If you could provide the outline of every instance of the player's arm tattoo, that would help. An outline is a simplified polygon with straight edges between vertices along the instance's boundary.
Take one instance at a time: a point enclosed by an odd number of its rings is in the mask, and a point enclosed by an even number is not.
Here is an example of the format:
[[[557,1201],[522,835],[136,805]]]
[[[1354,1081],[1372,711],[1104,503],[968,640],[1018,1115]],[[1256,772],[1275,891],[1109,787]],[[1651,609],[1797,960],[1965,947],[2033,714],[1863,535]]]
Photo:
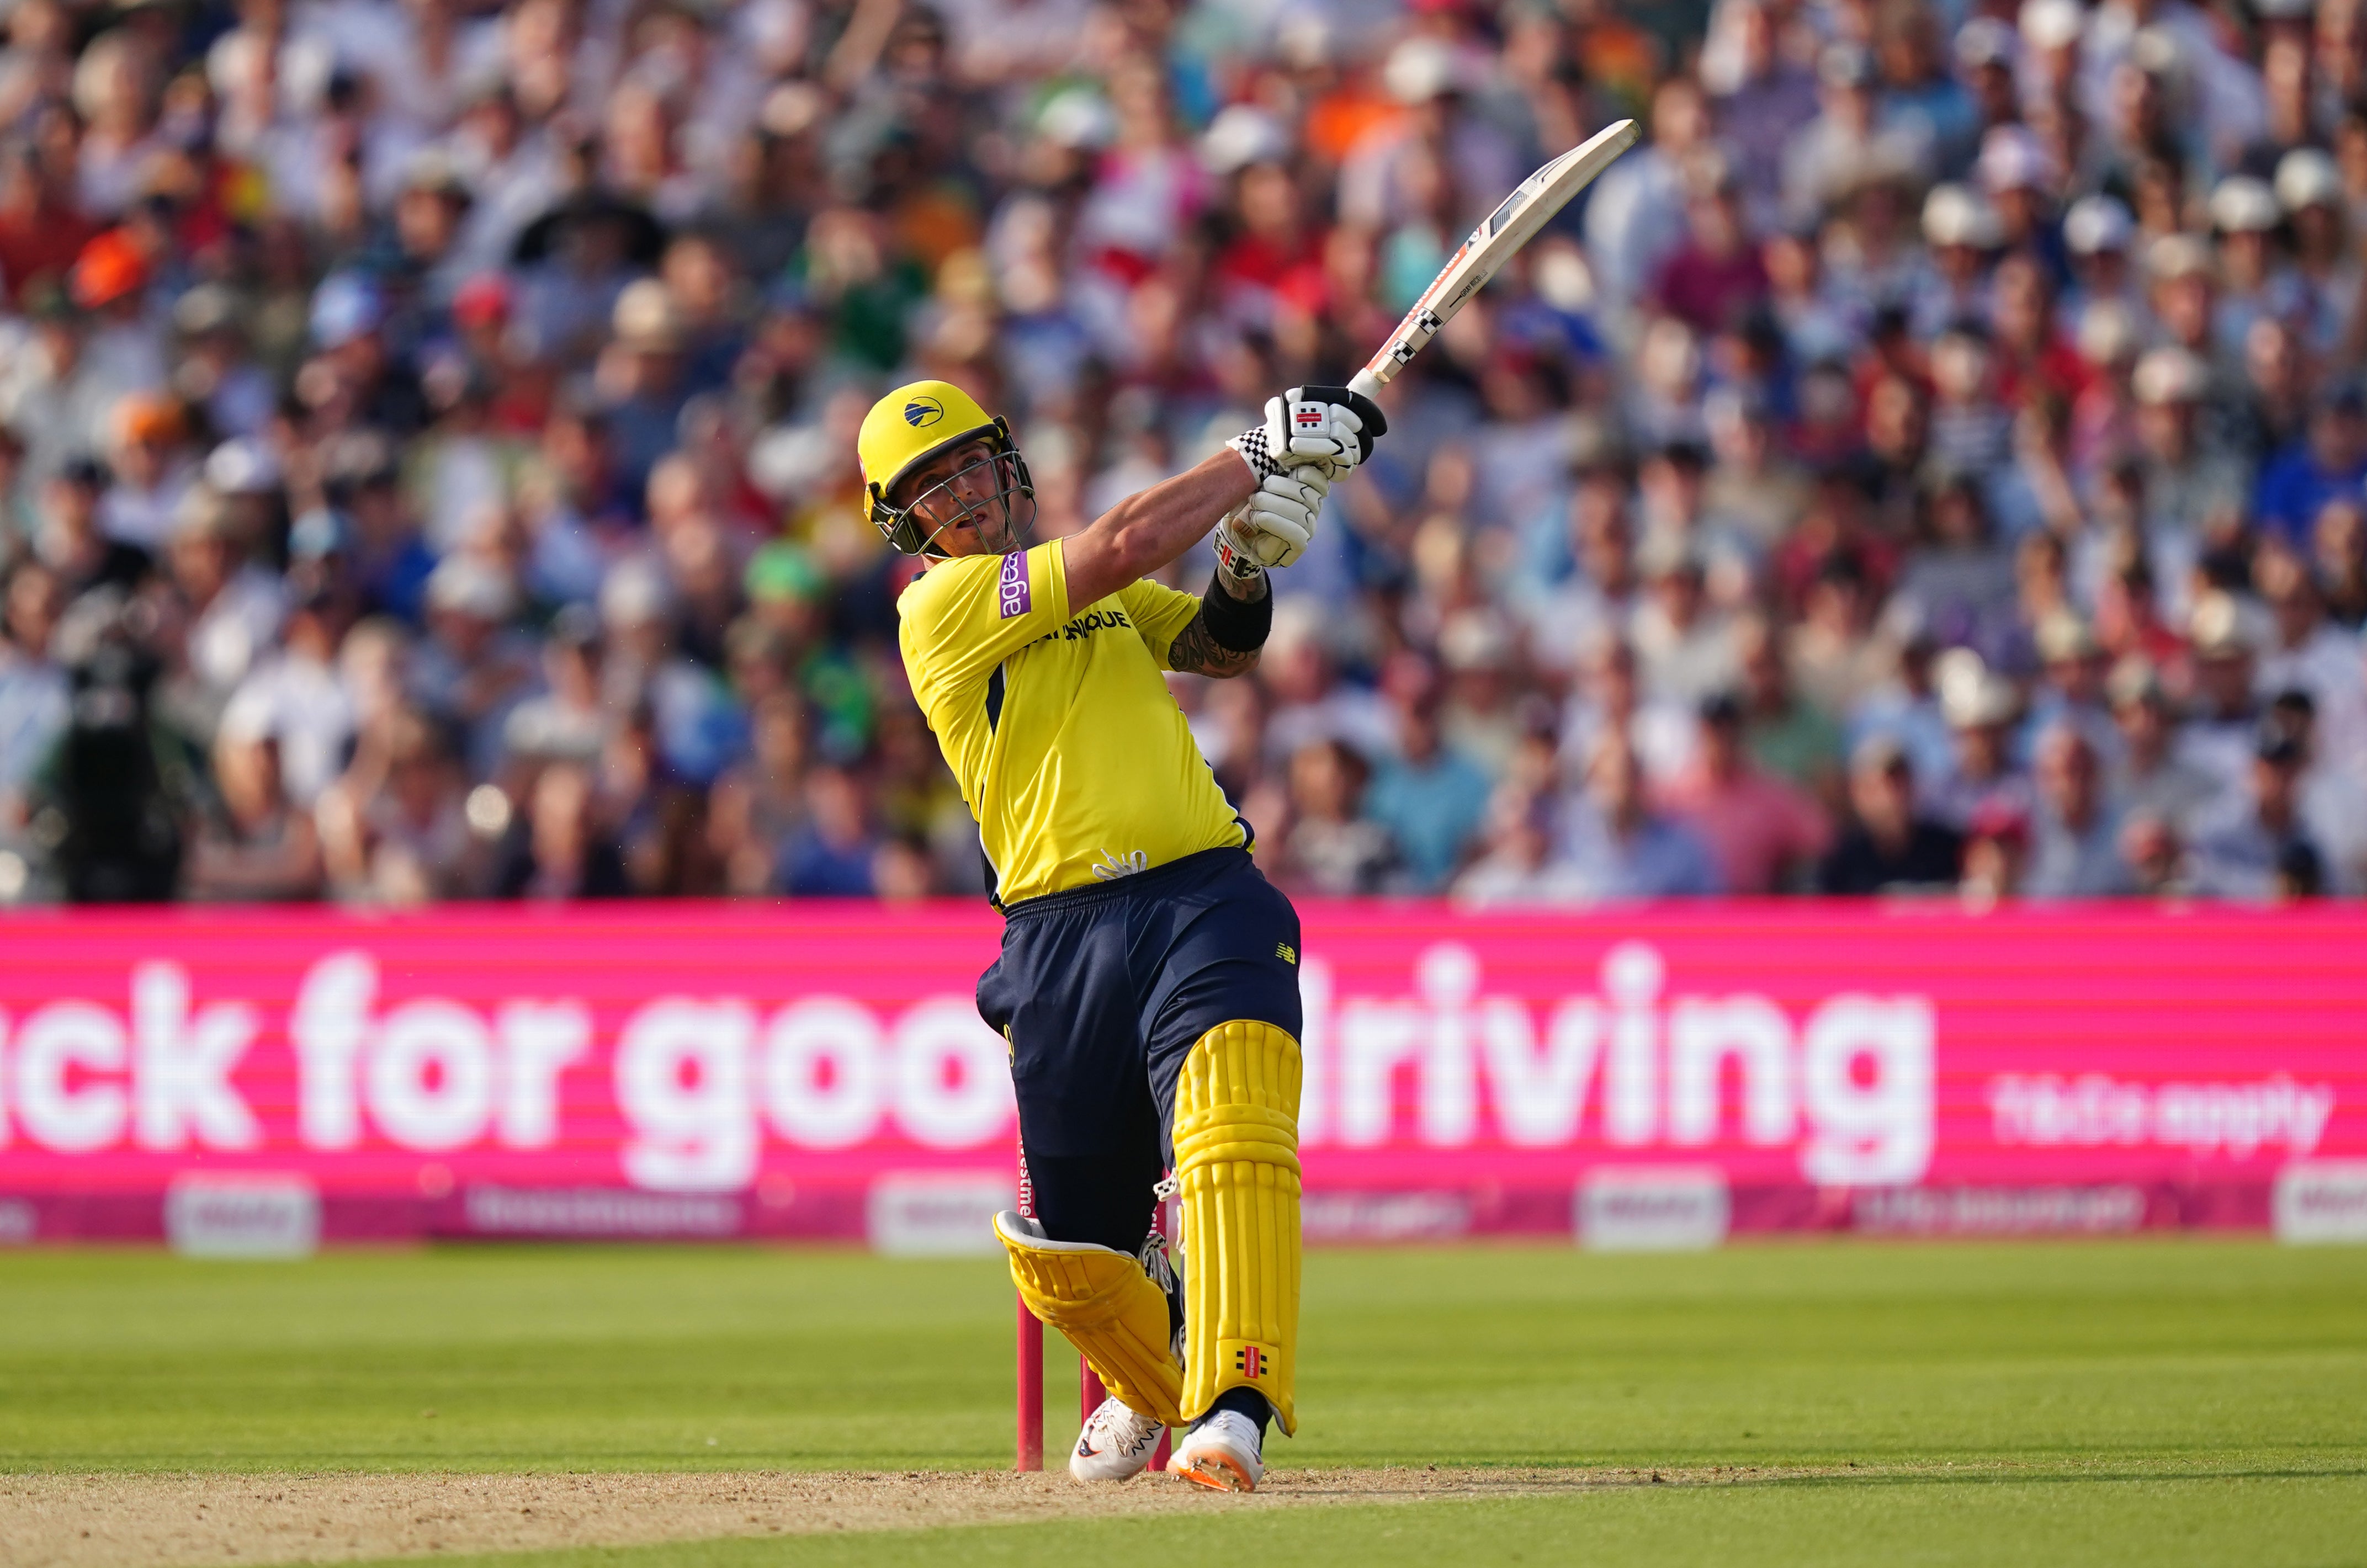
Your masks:
[[[1169,651],[1169,664],[1174,671],[1226,679],[1245,673],[1258,666],[1260,649],[1234,649],[1217,640],[1209,620],[1208,595],[1222,592],[1232,598],[1254,602],[1267,597],[1268,588],[1263,573],[1239,584],[1224,581],[1222,572],[1203,597],[1201,608],[1175,637]]]

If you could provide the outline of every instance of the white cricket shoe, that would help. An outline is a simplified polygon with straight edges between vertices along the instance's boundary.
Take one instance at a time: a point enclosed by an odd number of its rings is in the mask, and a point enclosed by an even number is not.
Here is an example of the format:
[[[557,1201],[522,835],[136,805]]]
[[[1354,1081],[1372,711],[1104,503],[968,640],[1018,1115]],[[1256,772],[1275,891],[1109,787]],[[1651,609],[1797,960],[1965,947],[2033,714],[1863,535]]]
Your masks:
[[[1074,1480],[1086,1483],[1127,1481],[1146,1469],[1165,1429],[1163,1423],[1133,1410],[1116,1396],[1106,1397],[1088,1419],[1070,1457],[1069,1471]]]
[[[1170,1472],[1206,1487],[1243,1493],[1253,1492],[1263,1475],[1260,1428],[1251,1419],[1232,1410],[1222,1410],[1207,1417],[1185,1435],[1173,1450],[1169,1466]]]

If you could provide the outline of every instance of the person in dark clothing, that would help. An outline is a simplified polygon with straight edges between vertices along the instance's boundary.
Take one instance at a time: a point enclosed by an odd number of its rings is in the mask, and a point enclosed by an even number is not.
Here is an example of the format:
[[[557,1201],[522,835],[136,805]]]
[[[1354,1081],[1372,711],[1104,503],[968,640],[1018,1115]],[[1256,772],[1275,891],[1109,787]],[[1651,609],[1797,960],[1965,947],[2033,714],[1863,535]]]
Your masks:
[[[151,694],[159,674],[159,662],[139,639],[135,603],[112,585],[93,590],[75,604],[60,625],[54,646],[68,672],[73,717],[32,791],[34,833],[52,843],[68,901],[78,903],[161,902],[174,897],[180,873],[183,836],[195,774],[185,750],[152,711]]]
[[[513,832],[496,886],[501,897],[545,901],[623,897],[631,894],[622,855],[615,840],[601,829],[596,819],[595,784],[588,770],[575,762],[559,761],[547,765],[534,783],[524,821]]]
[[[1892,737],[1877,735],[1862,743],[1852,759],[1849,784],[1853,821],[1818,867],[1817,890],[1827,895],[1856,895],[1953,887],[1959,876],[1964,847],[1963,835],[1915,811],[1913,773],[1902,746]]]

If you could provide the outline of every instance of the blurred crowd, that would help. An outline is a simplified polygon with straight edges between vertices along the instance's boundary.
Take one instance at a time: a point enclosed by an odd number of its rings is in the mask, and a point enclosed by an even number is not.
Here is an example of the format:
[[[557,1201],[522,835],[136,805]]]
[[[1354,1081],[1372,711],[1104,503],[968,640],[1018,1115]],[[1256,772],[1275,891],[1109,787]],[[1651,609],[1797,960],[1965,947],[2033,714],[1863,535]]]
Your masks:
[[[1346,378],[1473,225],[1533,166],[1621,115],[1647,134],[1387,390],[1392,431],[1291,571],[1255,678],[1174,686],[1267,871],[1294,892],[1570,902],[1725,893],[2282,898],[2367,892],[2367,5],[2361,0],[0,0],[0,902],[958,894],[984,887],[974,828],[901,678],[893,604],[913,571],[865,521],[852,436],[869,400],[904,378],[945,376],[1014,419],[1049,538],[1212,450],[1283,386]]]

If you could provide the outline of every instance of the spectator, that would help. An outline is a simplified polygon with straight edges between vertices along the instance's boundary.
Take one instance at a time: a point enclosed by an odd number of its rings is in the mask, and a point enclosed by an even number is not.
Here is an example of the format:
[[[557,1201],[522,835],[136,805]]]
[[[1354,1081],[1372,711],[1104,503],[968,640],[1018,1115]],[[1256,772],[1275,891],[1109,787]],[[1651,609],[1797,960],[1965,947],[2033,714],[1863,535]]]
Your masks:
[[[2191,626],[2194,695],[2177,739],[2176,755],[2181,761],[2230,791],[2240,787],[2252,769],[2261,708],[2254,688],[2255,653],[2242,606],[2228,593],[2214,591],[2197,603]]]
[[[183,410],[176,400],[160,394],[140,393],[127,396],[117,404],[112,422],[109,454],[114,482],[99,502],[97,519],[104,535],[154,555],[160,552],[171,535],[181,499],[196,478],[197,465],[186,447]]]
[[[554,761],[542,768],[533,785],[522,831],[513,839],[496,880],[496,892],[504,898],[526,898],[542,902],[619,897],[629,892],[621,854],[616,845],[597,831],[593,779],[585,767],[575,761]]]
[[[1828,716],[1794,692],[1776,642],[1776,632],[1764,619],[1746,622],[1737,635],[1746,743],[1755,765],[1821,798],[1835,798],[1841,743],[1838,728]]]
[[[2260,526],[2295,547],[2305,543],[2310,527],[2325,503],[2339,494],[2355,494],[2367,478],[2367,397],[2354,385],[2340,385],[2323,394],[2310,413],[2305,438],[2275,454],[2260,475],[2254,504]]]
[[[809,773],[805,792],[806,822],[784,841],[776,872],[776,890],[800,897],[869,897],[875,892],[874,858],[878,843],[856,781],[842,769],[824,766]]]
[[[1644,693],[1655,699],[1688,707],[1733,683],[1738,673],[1734,626],[1706,598],[1704,564],[1676,540],[1664,535],[1655,541],[1642,566],[1649,593],[1635,617],[1635,639]]]
[[[1650,773],[1664,777],[1679,770],[1690,756],[1696,739],[1691,711],[1677,703],[1643,700],[1635,649],[1630,642],[1600,635],[1582,652],[1580,676],[1562,718],[1559,751],[1566,772],[1580,773],[1604,739],[1622,735],[1637,747]]]
[[[939,887],[929,845],[918,836],[892,835],[882,842],[872,859],[872,886],[877,897],[891,905],[911,904],[923,899]]]
[[[2289,690],[2273,698],[2265,725],[2293,739],[2300,748],[2302,773],[2298,787],[2299,812],[2305,832],[2320,852],[2322,891],[2354,896],[2367,886],[2367,794],[2351,771],[2327,763],[2316,703],[2306,690]]]
[[[366,755],[322,795],[315,809],[331,889],[347,901],[407,907],[478,891],[483,852],[464,811],[464,779],[447,739],[430,717],[414,710],[395,716],[382,757]]]
[[[224,722],[216,732],[212,771],[219,795],[188,846],[189,863],[184,872],[184,896],[197,901],[280,902],[319,898],[324,883],[321,840],[311,817],[295,807],[282,785],[277,738],[241,722]]]
[[[1397,876],[1400,852],[1387,828],[1380,821],[1362,814],[1368,766],[1343,740],[1324,739],[1310,742],[1292,756],[1288,769],[1292,817],[1285,852],[1285,883],[1308,892],[1336,896],[1368,895],[1383,891]]]
[[[728,889],[740,893],[756,892],[769,885],[785,842],[806,825],[805,783],[810,759],[807,707],[794,693],[782,692],[762,702],[753,716],[752,754],[747,761],[729,771],[715,784],[708,818],[713,852],[723,868]]]
[[[1484,852],[1454,881],[1453,892],[1457,900],[1475,905],[1526,905],[1568,902],[1586,896],[1573,866],[1555,859],[1550,807],[1537,792],[1517,787],[1500,788],[1491,803]]]
[[[1625,465],[1601,454],[1578,472],[1567,513],[1567,559],[1552,562],[1561,579],[1548,589],[1544,582],[1523,583],[1531,657],[1546,671],[1564,677],[1573,674],[1584,648],[1603,639],[1623,643],[1632,636],[1640,587],[1636,563],[1634,525],[1628,508],[1629,478]]]
[[[1990,670],[1966,649],[1950,654],[1948,666],[1938,676],[1942,709],[1955,740],[1952,773],[1931,785],[1926,795],[1936,817],[1962,832],[1988,807],[2026,821],[2032,804],[2031,782],[2014,762],[2011,731],[2021,710],[2020,695],[2011,682]]]
[[[47,761],[66,728],[70,713],[67,674],[49,656],[61,606],[56,576],[38,560],[23,560],[6,575],[5,599],[0,599],[0,832],[23,820],[27,786]]]
[[[2193,889],[2185,852],[2175,827],[2157,815],[2132,813],[2125,820],[2119,845],[2122,861],[2129,872],[2132,894],[2160,899],[2191,897]]]
[[[441,562],[427,581],[425,604],[429,634],[413,653],[413,679],[420,692],[432,694],[440,717],[457,728],[472,773],[489,773],[502,758],[504,723],[534,679],[532,645],[505,627],[515,613],[514,589],[501,570],[474,557],[456,554]]]
[[[1490,790],[1489,774],[1470,759],[1446,745],[1441,736],[1436,695],[1418,690],[1400,699],[1398,754],[1381,764],[1364,798],[1364,813],[1387,832],[1402,852],[1406,880],[1413,891],[1440,891],[1461,865],[1484,823]]]
[[[2312,565],[2330,620],[2341,629],[2355,634],[2367,632],[2367,508],[2350,499],[2338,499],[2321,509],[2316,523]]]
[[[2134,891],[2130,871],[2121,857],[2119,816],[2109,807],[2095,748],[2082,730],[2067,719],[2058,719],[2042,733],[2036,750],[2036,781],[2038,803],[2022,890],[2035,899],[2101,898]]]
[[[1965,839],[1960,832],[1917,811],[1915,783],[1905,751],[1896,739],[1877,735],[1862,743],[1852,756],[1848,784],[1852,818],[1818,868],[1818,890],[1829,896],[1927,891],[1955,886],[1962,868]]]
[[[1734,171],[1718,152],[1706,151],[1697,155],[1685,172],[1688,237],[1660,262],[1649,287],[1653,305],[1707,335],[1733,324],[1765,299],[1769,287],[1764,265],[1744,225],[1740,184]]]
[[[1738,158],[1737,175],[1750,202],[1754,224],[1763,230],[1776,220],[1784,152],[1795,135],[1818,116],[1816,75],[1785,56],[1780,31],[1784,21],[1776,7],[1761,0],[1741,0],[1735,5],[1716,6],[1702,73],[1709,79],[1717,62],[1716,115],[1718,132]],[[1718,61],[1718,45],[1731,43],[1731,62]]]
[[[2350,756],[2367,748],[2367,666],[2360,637],[2333,626],[2326,617],[2323,595],[2304,562],[2283,547],[2263,547],[2254,558],[2254,582],[2269,612],[2272,635],[2254,663],[2255,693],[2271,697],[2289,691],[2306,693],[2322,742],[2331,756]]]
[[[2223,514],[2240,513],[2245,501],[2244,474],[2237,458],[2206,446],[2199,413],[2210,385],[2206,363],[2184,347],[2175,345],[2151,350],[2138,363],[2131,383],[2135,401],[2143,503],[2142,522],[2148,530],[2169,535],[2175,545],[2188,545]]]
[[[1828,848],[1831,831],[1821,807],[1797,788],[1758,771],[1744,747],[1742,705],[1737,697],[1722,693],[1701,705],[1699,749],[1691,767],[1660,793],[1660,804],[1707,844],[1726,892],[1759,896],[1797,888]]]
[[[2273,727],[2261,731],[2251,761],[2248,789],[2198,828],[2195,840],[2195,879],[2198,889],[2210,896],[2257,902],[2324,892],[2324,856],[2308,835],[2300,816],[2299,783],[2306,758],[2301,740]]]
[[[1588,767],[1583,793],[1571,803],[1562,832],[1561,860],[1571,893],[1585,901],[1620,901],[1708,895],[1722,889],[1709,848],[1688,826],[1650,807],[1645,794],[1642,769],[1631,746],[1616,739],[1605,740]]]
[[[2111,782],[2110,795],[2123,803],[2132,817],[2144,816],[2162,825],[2174,835],[2182,833],[2220,793],[2221,780],[2177,756],[2174,745],[2178,721],[2154,669],[2140,659],[2129,659],[2114,670],[2109,686],[2115,725],[2120,737],[2119,765]]]
[[[502,748],[511,763],[569,761],[589,764],[598,757],[608,721],[602,702],[602,653],[599,621],[587,605],[571,604],[554,617],[542,646],[539,661],[542,691],[511,707],[502,724]]]
[[[2000,801],[1985,804],[1976,813],[1965,837],[1959,892],[1968,907],[1982,909],[2027,892],[2026,874],[2030,852],[2029,823],[2014,807]]]
[[[309,807],[342,770],[356,722],[352,702],[338,676],[334,662],[351,621],[344,606],[318,587],[301,591],[290,603],[278,651],[258,664],[232,694],[225,712],[245,710],[253,716],[243,721],[252,731],[277,738],[284,782],[293,800]]]
[[[187,617],[184,656],[195,699],[211,715],[217,712],[277,636],[286,612],[284,590],[275,576],[248,561],[249,542],[241,536],[231,503],[207,485],[192,486],[178,503],[168,558],[169,573],[178,598],[177,611]]]
[[[1260,669],[1274,705],[1266,725],[1265,751],[1268,763],[1282,766],[1308,744],[1327,738],[1345,740],[1365,757],[1387,755],[1395,743],[1395,718],[1385,700],[1370,691],[1342,681],[1327,637],[1331,635],[1320,606],[1306,600],[1286,600],[1276,605],[1274,627],[1263,653]]]

